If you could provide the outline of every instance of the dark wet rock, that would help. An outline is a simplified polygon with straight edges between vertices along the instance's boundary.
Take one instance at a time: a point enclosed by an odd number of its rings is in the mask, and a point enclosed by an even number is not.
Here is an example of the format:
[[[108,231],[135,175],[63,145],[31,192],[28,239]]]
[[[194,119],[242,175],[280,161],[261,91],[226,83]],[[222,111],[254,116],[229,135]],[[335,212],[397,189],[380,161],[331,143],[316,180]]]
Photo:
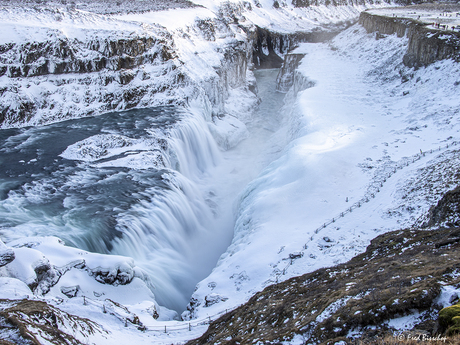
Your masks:
[[[453,227],[460,227],[460,187],[455,188],[455,189],[448,192],[438,201],[437,205],[431,207],[428,213],[428,218],[421,226],[424,228],[429,228],[434,226]]]
[[[80,290],[80,286],[78,285],[75,286],[65,287],[64,286],[60,289],[62,293],[68,297],[68,298],[72,298],[77,296],[77,295]]]
[[[208,294],[210,295],[205,296],[205,307],[208,307],[221,302],[224,302],[229,299],[227,298],[215,293]]]
[[[97,281],[103,284],[109,284],[117,286],[118,285],[125,285],[130,283],[134,277],[134,272],[132,268],[124,268],[118,267],[110,268],[99,267],[92,269],[88,269],[88,273]]]
[[[47,294],[50,290],[52,286],[56,285],[59,280],[62,274],[52,266],[46,258],[41,261],[33,264],[33,266],[36,276],[35,282],[29,285],[29,287],[35,294],[40,296]]]
[[[305,55],[306,54],[296,54],[292,53],[285,55],[283,63],[278,74],[276,82],[277,83],[276,90],[283,92],[287,92],[294,84],[295,76],[295,72],[300,62]]]
[[[7,265],[15,259],[15,254],[12,248],[10,248],[4,245],[3,242],[0,241],[0,267]]]

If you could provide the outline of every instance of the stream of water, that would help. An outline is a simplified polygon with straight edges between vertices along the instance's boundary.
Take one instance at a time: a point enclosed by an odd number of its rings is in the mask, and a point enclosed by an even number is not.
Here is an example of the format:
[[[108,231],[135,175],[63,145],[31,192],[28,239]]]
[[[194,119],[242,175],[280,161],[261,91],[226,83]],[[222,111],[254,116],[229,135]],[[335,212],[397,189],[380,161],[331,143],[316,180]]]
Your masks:
[[[234,221],[234,201],[245,185],[253,179],[275,154],[269,138],[279,127],[283,95],[275,91],[276,69],[256,72],[262,102],[248,126],[250,136],[236,147],[226,152],[219,150],[209,132],[203,118],[173,106],[134,110],[66,121],[45,126],[0,130],[0,236],[4,242],[31,236],[57,236],[69,245],[95,252],[130,256],[148,273],[155,288],[155,296],[160,304],[180,312],[185,308],[196,284],[210,272],[232,240]]]

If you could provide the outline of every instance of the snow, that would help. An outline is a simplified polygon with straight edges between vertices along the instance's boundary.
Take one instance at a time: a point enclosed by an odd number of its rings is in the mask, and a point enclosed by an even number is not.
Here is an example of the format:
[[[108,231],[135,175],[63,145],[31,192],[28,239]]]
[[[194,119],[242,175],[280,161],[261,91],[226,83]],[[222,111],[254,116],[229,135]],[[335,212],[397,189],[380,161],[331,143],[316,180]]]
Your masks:
[[[457,117],[459,101],[455,85],[459,67],[450,61],[443,61],[416,71],[407,69],[401,63],[408,39],[391,36],[378,40],[359,26],[353,26],[328,43],[302,45],[293,53],[306,53],[298,71],[316,82],[315,86],[299,93],[296,98],[288,101],[285,108],[288,117],[286,125],[293,139],[280,158],[269,165],[241,194],[233,242],[209,277],[200,283],[193,297],[201,302],[210,291],[207,283],[215,282],[213,293],[229,298],[224,302],[207,307],[202,305],[193,310],[193,316],[198,317],[241,304],[268,285],[295,276],[346,261],[364,250],[374,237],[388,231],[409,227],[434,204],[449,187],[441,180],[434,181],[436,192],[426,194],[424,185],[432,177],[425,168],[439,164],[449,156],[451,164],[456,165],[456,141],[460,125]],[[291,261],[288,254],[301,251],[305,254],[301,257]],[[419,183],[419,187],[404,189],[408,181]],[[411,76],[406,84],[402,82],[400,72]],[[422,180],[420,175],[429,175]],[[406,206],[418,205],[413,209]]]
[[[32,297],[32,293],[28,286],[22,281],[16,278],[4,277],[3,275],[0,279],[0,286],[2,293],[2,298],[16,300],[14,299],[30,298]]]
[[[215,19],[216,15],[214,12],[207,8],[191,8],[187,9],[172,9],[167,11],[149,12],[138,14],[140,13],[126,14],[112,17],[114,18],[128,22],[135,22],[147,24],[158,25],[165,27],[170,31],[172,31],[183,28],[184,26],[193,24],[196,20],[203,19]]]
[[[213,122],[208,125],[211,133],[215,139],[219,146],[226,150],[236,146],[236,145],[249,136],[247,129],[243,122],[234,117],[230,116],[226,116],[224,117],[214,117]]]
[[[348,300],[352,298],[348,296],[335,301],[326,307],[321,314],[319,314],[315,320],[315,322],[320,323],[327,319],[340,308],[344,306],[348,301]]]
[[[140,139],[132,139],[125,136],[112,134],[102,134],[87,138],[68,147],[60,156],[64,158],[74,160],[79,160],[89,162],[94,162],[96,166],[105,167],[129,167],[137,169],[161,168],[169,166],[168,158],[164,155],[161,145],[165,143],[165,139],[152,137],[150,140]],[[126,156],[120,158],[110,159],[116,156]]]
[[[425,315],[424,313],[420,313],[416,310],[411,310],[411,314],[406,316],[401,317],[392,319],[388,321],[388,326],[393,328],[397,330],[403,331],[412,329],[416,324],[420,323]]]
[[[460,298],[460,290],[458,287],[454,286],[446,285],[441,288],[441,292],[439,296],[435,299],[435,304],[443,308],[451,306],[454,303]]]
[[[44,299],[65,311],[95,320],[110,332],[106,336],[96,336],[90,341],[99,344],[134,342],[152,342],[156,344],[180,343],[199,336],[206,331],[208,321],[244,302],[267,285],[345,261],[363,251],[374,237],[384,232],[410,226],[446,191],[445,180],[439,178],[437,192],[427,198],[419,187],[416,191],[405,190],[408,181],[418,182],[428,166],[434,166],[447,158],[455,160],[459,129],[458,66],[450,61],[442,61],[416,71],[405,68],[401,63],[408,39],[391,36],[378,40],[356,24],[328,43],[301,44],[295,52],[306,54],[298,71],[315,82],[315,86],[296,94],[288,94],[283,110],[263,108],[264,113],[257,123],[251,123],[251,112],[258,101],[245,82],[224,90],[227,94],[220,110],[212,109],[204,94],[208,90],[222,91],[212,83],[219,78],[216,70],[223,62],[222,49],[234,44],[244,44],[246,36],[234,23],[218,29],[214,40],[205,37],[196,29],[197,21],[215,19],[222,8],[218,1],[200,0],[201,8],[105,16],[82,11],[52,10],[0,9],[1,28],[0,43],[38,41],[63,37],[74,39],[93,37],[103,38],[171,34],[184,72],[196,83],[177,93],[183,97],[193,95],[206,111],[171,132],[183,175],[202,184],[209,182],[226,187],[218,196],[221,207],[228,211],[221,217],[231,225],[231,207],[236,193],[244,187],[235,206],[237,216],[233,241],[210,274],[198,284],[193,296],[200,304],[183,316],[192,319],[188,322],[173,321],[177,313],[158,305],[148,278],[132,258],[114,255],[103,255],[65,246],[56,237],[26,238],[6,244],[15,251],[16,259],[0,269],[2,298],[17,298],[33,294],[29,287],[37,280],[36,266],[48,266],[51,280],[53,270],[63,273]],[[99,166],[116,166],[146,168],[174,165],[174,162],[160,162],[164,157],[156,153],[158,143],[107,134],[88,138],[68,147],[61,156]],[[228,4],[241,10],[240,22],[245,25],[257,25],[281,32],[312,30],[320,25],[335,24],[354,19],[364,7],[322,6],[301,9],[290,6],[272,9],[272,1],[267,0],[249,10],[236,1]],[[47,79],[38,77],[28,92],[33,95],[46,85],[52,92],[56,86]],[[135,314],[148,329],[143,334],[132,325],[124,326],[125,320]],[[193,127],[208,128],[215,138],[206,133],[188,142]],[[396,328],[409,324],[412,319],[407,317],[390,321]],[[195,189],[187,184],[177,186],[190,195],[195,195]],[[202,161],[191,161],[192,152],[202,152]],[[154,66],[145,66],[146,72],[161,74],[161,70]],[[405,207],[408,200],[419,207],[412,210]],[[289,344],[303,343],[303,337],[297,336]],[[74,298],[62,293],[69,290],[77,292]],[[231,174],[237,176],[235,181],[225,184]],[[402,83],[401,75],[409,75],[409,81]],[[333,304],[319,317],[325,319]],[[215,142],[226,152],[220,155]],[[74,96],[82,96],[85,91],[77,90]],[[55,93],[56,101],[67,99]],[[110,304],[107,300],[119,303],[125,308]],[[246,77],[251,80],[254,76],[248,71]],[[72,199],[63,206],[72,207]],[[105,278],[113,283],[103,283]]]

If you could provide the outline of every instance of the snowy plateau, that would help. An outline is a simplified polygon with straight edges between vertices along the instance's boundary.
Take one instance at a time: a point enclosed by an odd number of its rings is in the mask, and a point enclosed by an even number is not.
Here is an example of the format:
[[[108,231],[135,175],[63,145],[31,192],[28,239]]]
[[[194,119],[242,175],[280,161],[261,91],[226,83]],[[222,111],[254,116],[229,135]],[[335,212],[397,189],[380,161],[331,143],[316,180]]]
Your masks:
[[[315,344],[332,339],[342,345],[382,325],[394,333],[415,329],[436,311],[460,298],[458,252],[460,216],[456,198],[459,181],[460,117],[460,7],[450,2],[417,5],[363,0],[318,1],[238,0],[156,1],[9,1],[0,1],[0,344]],[[386,304],[373,311],[368,327],[340,324],[336,313],[359,300],[379,301],[367,284],[382,284],[381,280],[352,279],[346,274],[375,267],[374,278],[388,267],[391,279],[406,279],[415,292],[429,263],[415,253],[421,250],[451,261],[444,274],[430,273],[430,289],[420,288],[420,299],[406,308],[401,282],[390,305],[402,306],[391,315]],[[318,305],[321,295],[305,302],[310,309],[297,308],[268,326],[281,335],[257,332],[257,323],[235,327],[254,306],[259,317],[275,305],[275,298],[287,299],[302,289],[332,298]],[[394,271],[394,264],[378,265],[394,257],[415,262],[410,271]],[[337,278],[337,292],[315,283]],[[329,322],[330,334],[320,333],[320,327]],[[272,299],[260,310],[258,304],[268,295]],[[418,232],[420,228],[433,236],[428,240]],[[370,313],[356,307],[351,315]]]

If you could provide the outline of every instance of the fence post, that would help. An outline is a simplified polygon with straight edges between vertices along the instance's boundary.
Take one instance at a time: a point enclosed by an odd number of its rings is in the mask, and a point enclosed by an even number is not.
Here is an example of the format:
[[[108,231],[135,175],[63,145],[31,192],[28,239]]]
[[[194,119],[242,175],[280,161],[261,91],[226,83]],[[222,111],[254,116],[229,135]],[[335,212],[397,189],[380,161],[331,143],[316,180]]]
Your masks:
[[[191,331],[191,324],[189,322],[189,331]]]

